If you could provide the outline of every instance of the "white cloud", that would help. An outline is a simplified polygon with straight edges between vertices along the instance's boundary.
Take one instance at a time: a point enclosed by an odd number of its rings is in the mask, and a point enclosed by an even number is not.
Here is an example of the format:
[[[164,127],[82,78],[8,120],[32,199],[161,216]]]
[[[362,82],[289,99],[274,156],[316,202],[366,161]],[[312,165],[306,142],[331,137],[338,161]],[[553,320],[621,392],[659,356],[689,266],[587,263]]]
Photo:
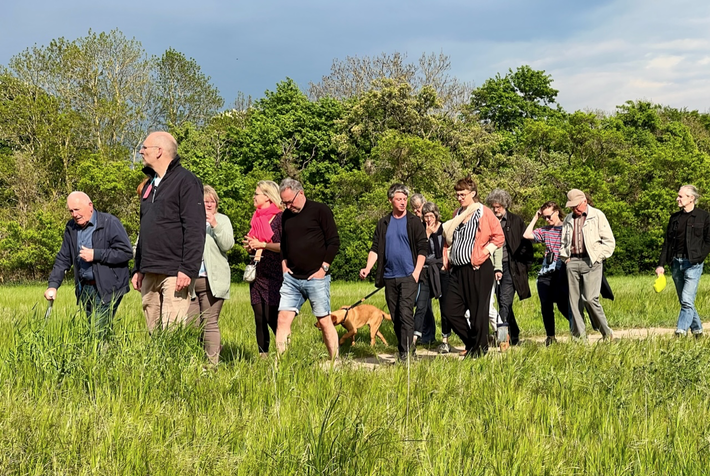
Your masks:
[[[649,69],[653,68],[658,69],[670,69],[675,67],[685,58],[682,56],[660,56],[648,61],[646,68]]]

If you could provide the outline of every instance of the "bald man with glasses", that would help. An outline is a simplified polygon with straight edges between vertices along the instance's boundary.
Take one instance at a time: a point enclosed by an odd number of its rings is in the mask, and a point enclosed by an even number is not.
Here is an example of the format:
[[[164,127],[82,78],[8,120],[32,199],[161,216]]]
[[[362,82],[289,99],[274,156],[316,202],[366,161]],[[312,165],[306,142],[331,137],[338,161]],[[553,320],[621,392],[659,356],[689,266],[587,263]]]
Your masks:
[[[148,135],[140,149],[145,166],[143,170],[148,179],[141,192],[140,232],[136,251],[134,273],[132,280],[134,289],[141,291],[143,308],[149,333],[185,321],[190,303],[189,292],[191,281],[197,278],[200,269],[205,241],[206,218],[202,183],[194,174],[183,167],[177,154],[177,142],[168,132],[155,132]]]

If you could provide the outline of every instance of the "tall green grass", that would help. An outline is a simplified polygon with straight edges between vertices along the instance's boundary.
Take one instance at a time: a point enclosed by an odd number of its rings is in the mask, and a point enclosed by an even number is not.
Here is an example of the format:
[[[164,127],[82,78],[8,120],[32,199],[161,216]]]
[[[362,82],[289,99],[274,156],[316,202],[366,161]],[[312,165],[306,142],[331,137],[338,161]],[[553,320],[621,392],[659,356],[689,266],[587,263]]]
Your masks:
[[[410,365],[382,366],[370,371],[356,364],[359,356],[395,351],[395,347],[370,349],[365,331],[358,334],[356,347],[342,346],[342,364],[331,367],[307,306],[295,322],[291,349],[280,359],[259,359],[246,285],[233,286],[233,299],[225,305],[221,318],[223,341],[222,363],[214,370],[204,371],[205,358],[192,328],[148,338],[136,291],[121,304],[114,337],[107,346],[93,339],[83,315],[76,310],[71,289],[62,288],[52,316],[45,322],[41,286],[1,287],[0,296],[0,474],[244,474],[435,475],[709,474],[710,338],[698,340],[658,337],[601,344],[528,345],[507,354],[494,353],[474,361],[445,358],[424,359]],[[616,301],[603,303],[612,327],[674,326],[678,308],[672,285],[658,296],[652,293],[652,278],[612,278]],[[523,335],[541,335],[542,326],[536,297],[515,305]],[[336,284],[332,288],[333,307],[354,303],[373,288],[367,284]],[[709,276],[700,285],[698,308],[709,320]],[[388,342],[396,344],[390,322],[382,328]],[[384,308],[382,293],[368,301]]]

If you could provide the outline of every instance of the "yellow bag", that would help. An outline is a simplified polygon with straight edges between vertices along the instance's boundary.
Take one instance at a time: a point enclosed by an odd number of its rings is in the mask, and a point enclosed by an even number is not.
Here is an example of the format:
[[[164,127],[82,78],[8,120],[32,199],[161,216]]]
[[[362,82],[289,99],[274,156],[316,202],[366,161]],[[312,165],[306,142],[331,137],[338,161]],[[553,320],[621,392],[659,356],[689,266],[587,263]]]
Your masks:
[[[658,293],[665,289],[667,282],[664,274],[660,274],[655,281],[653,286],[656,293],[657,292]]]

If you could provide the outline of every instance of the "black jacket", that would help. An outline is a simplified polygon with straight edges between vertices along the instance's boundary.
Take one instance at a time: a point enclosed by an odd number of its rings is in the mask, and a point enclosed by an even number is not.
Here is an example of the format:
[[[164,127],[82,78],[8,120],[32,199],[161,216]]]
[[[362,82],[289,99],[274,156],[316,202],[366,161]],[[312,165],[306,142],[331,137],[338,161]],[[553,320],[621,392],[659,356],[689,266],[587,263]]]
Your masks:
[[[110,214],[96,211],[97,216],[95,228],[92,234],[92,244],[94,252],[94,259],[92,263],[92,271],[96,284],[97,291],[101,298],[103,303],[110,304],[112,297],[117,298],[129,292],[129,274],[128,263],[132,256],[132,247],[126,231],[119,219]],[[71,220],[66,224],[62,245],[56,257],[49,279],[49,288],[59,288],[67,271],[76,263],[78,252],[77,234],[81,227]],[[78,267],[74,266],[75,283],[79,281],[79,272]],[[76,286],[75,291],[78,302],[80,287]]]
[[[688,255],[688,258],[691,264],[698,264],[703,262],[709,254],[710,250],[710,240],[709,213],[704,210],[694,208],[690,213],[687,223],[685,236]],[[685,212],[681,210],[672,215],[669,221],[665,235],[662,250],[658,264],[660,266],[668,265],[672,264],[675,236],[676,232],[675,225],[680,216]]]
[[[376,287],[381,287],[385,285],[384,277],[385,261],[385,239],[388,226],[392,217],[392,213],[390,213],[378,221],[374,234],[371,250],[377,254],[377,260],[376,279],[375,283]],[[427,236],[421,220],[410,212],[406,212],[407,216],[407,232],[414,265],[416,264],[418,255],[427,256],[428,246]]]
[[[532,243],[528,240],[523,238],[523,234],[526,228],[521,217],[507,210],[505,224],[502,228],[505,236],[505,246],[507,247],[509,270],[512,276],[514,287],[521,301],[531,297],[531,293],[528,278],[528,269],[534,261]]]
[[[194,174],[181,166],[179,158],[175,158],[170,164],[158,187],[152,184],[156,172],[148,166],[142,170],[150,178],[141,193],[140,232],[136,252],[134,272],[164,274],[168,276],[176,276],[181,271],[192,279],[197,278],[201,264],[205,241],[206,221],[202,183]]]

